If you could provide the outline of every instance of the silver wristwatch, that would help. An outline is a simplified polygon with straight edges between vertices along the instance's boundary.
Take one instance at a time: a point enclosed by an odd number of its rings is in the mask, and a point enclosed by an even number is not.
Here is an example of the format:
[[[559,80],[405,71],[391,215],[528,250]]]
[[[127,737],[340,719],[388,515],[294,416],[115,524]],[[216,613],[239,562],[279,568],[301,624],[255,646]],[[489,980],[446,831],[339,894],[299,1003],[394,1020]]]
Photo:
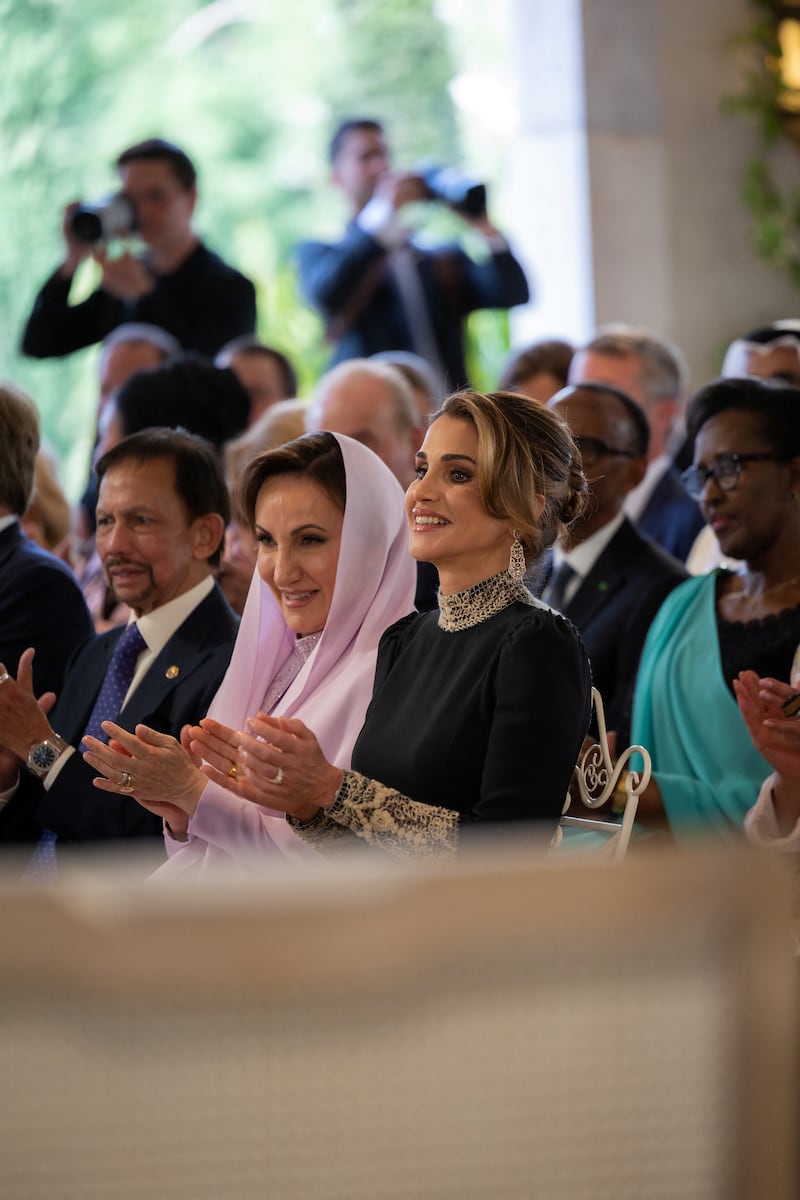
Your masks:
[[[47,739],[33,743],[29,749],[26,764],[27,768],[36,776],[42,778],[46,776],[62,753],[69,748],[69,744],[57,734],[52,733]]]

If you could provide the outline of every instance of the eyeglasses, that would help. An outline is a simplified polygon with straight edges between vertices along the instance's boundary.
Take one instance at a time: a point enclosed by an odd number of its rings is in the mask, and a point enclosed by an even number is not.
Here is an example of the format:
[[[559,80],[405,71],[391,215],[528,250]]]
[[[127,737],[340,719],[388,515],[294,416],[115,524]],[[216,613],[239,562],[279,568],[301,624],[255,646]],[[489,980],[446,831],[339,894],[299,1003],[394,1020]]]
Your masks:
[[[594,466],[603,456],[617,456],[633,458],[641,456],[634,451],[612,447],[600,439],[587,436],[573,435],[573,439],[581,454],[583,468]]]
[[[681,478],[687,492],[695,499],[700,499],[709,478],[713,478],[720,490],[728,493],[738,486],[743,466],[750,462],[763,461],[789,461],[775,454],[762,453],[738,454],[734,453],[717,456],[710,467],[690,467],[682,473]]]

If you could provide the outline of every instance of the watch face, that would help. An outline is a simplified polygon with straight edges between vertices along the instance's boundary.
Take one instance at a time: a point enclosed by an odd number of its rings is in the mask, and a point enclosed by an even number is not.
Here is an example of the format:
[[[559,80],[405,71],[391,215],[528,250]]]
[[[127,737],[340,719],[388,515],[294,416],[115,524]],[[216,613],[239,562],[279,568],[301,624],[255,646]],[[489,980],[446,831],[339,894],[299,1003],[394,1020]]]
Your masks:
[[[30,753],[30,759],[33,765],[42,770],[48,770],[55,762],[58,756],[57,752],[54,747],[50,746],[46,741],[33,747]]]

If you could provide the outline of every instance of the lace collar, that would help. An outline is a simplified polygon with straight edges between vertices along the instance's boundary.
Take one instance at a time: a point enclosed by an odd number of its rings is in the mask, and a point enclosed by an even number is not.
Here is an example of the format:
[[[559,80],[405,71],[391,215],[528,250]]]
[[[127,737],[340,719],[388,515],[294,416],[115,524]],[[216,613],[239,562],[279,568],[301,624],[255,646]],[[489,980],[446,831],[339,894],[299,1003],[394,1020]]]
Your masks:
[[[536,601],[521,581],[513,579],[506,570],[460,592],[448,595],[439,594],[439,627],[446,632],[458,632],[481,623],[518,601],[535,607]]]

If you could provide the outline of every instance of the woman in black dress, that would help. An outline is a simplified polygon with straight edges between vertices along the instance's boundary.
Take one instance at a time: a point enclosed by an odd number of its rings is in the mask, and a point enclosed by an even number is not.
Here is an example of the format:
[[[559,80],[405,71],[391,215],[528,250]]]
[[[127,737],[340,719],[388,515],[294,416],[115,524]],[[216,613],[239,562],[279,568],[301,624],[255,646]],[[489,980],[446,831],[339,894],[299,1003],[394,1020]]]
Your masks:
[[[258,714],[244,731],[232,731],[208,719],[193,731],[194,747],[217,772],[217,781],[249,800],[285,813],[298,835],[324,850],[327,840],[355,834],[391,853],[418,855],[453,852],[462,825],[536,821],[536,828],[554,830],[588,723],[590,707],[590,669],[579,635],[565,618],[533,598],[521,581],[528,562],[537,558],[584,506],[585,485],[579,456],[564,423],[552,412],[520,395],[461,392],[450,397],[433,419],[417,457],[417,476],[405,497],[412,555],[437,567],[441,584],[439,612],[414,613],[388,628],[380,644],[372,701],[353,753],[352,770],[343,771],[324,760],[313,733],[300,722]],[[239,777],[229,777],[233,761]]]

